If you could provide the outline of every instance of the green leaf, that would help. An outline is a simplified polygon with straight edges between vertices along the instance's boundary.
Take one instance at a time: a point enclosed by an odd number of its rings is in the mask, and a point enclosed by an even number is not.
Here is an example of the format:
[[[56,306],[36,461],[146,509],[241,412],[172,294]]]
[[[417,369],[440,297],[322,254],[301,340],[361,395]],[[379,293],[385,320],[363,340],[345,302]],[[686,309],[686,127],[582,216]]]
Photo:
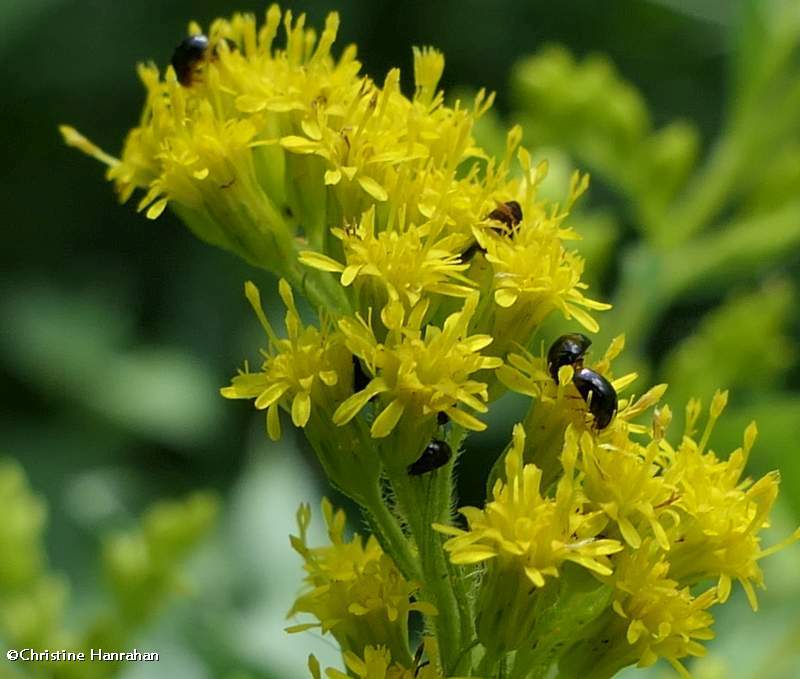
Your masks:
[[[529,676],[544,677],[553,663],[559,658],[564,651],[581,638],[602,613],[609,608],[613,592],[611,587],[600,582],[583,568],[567,564],[563,569],[558,589],[548,587],[541,591],[537,604],[540,608],[533,637],[537,640],[533,649],[529,651],[520,651],[518,661],[528,668]]]

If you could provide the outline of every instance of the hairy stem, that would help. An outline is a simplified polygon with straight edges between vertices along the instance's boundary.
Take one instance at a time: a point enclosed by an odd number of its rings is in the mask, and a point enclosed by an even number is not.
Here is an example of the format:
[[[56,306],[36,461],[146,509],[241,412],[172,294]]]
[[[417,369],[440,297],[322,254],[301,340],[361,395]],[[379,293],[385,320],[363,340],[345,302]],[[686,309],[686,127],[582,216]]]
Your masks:
[[[442,663],[446,676],[451,674],[464,646],[461,637],[460,611],[455,592],[454,584],[442,546],[442,538],[432,527],[433,522],[445,522],[449,521],[453,461],[439,469],[418,477],[410,477],[404,470],[389,476],[401,509],[405,516],[418,548],[423,578],[422,595],[437,608],[438,614],[434,619]]]
[[[386,504],[379,487],[375,487],[375,492],[365,499],[364,513],[372,530],[384,549],[393,559],[405,578],[409,580],[421,581],[422,577],[419,560],[403,530],[398,520],[392,513]]]

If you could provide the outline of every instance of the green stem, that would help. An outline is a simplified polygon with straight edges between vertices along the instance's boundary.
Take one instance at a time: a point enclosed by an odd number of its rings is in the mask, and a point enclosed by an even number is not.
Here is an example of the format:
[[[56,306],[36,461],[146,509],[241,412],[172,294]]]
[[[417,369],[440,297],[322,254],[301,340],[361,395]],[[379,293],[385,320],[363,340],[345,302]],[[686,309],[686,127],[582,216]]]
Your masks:
[[[749,145],[741,141],[746,137],[745,130],[729,128],[718,141],[714,147],[706,163],[695,178],[689,184],[689,190],[677,207],[666,214],[660,226],[652,231],[654,235],[662,240],[662,245],[673,245],[685,241],[713,220],[725,203],[726,199],[739,179],[744,165],[747,161],[747,149]]]
[[[449,521],[451,477],[453,465],[452,461],[440,469],[418,477],[411,477],[403,469],[389,477],[401,509],[405,516],[418,548],[423,578],[422,595],[437,608],[438,614],[434,620],[443,668],[448,676],[455,670],[454,665],[463,647],[461,636],[460,610],[454,589],[453,581],[442,545],[442,538],[432,527],[433,522],[445,522]]]
[[[285,274],[287,279],[294,288],[305,296],[308,301],[318,310],[324,310],[335,315],[344,315],[351,312],[350,303],[342,286],[327,273],[316,271],[302,265],[295,261],[287,270]]]
[[[452,564],[446,558],[446,563],[456,600],[461,624],[461,639],[462,645],[474,639],[476,634],[474,616],[464,578],[460,572],[458,567]],[[456,659],[454,671],[461,672],[463,666],[469,667],[471,665],[469,652],[472,648],[468,646],[461,649]]]
[[[521,650],[516,653],[512,670],[508,679],[545,679],[548,675],[553,664],[535,663],[535,653],[525,650]]]
[[[364,513],[373,532],[376,536],[384,549],[393,559],[405,578],[409,580],[422,581],[422,576],[419,561],[412,548],[397,519],[388,508],[382,495],[380,488],[376,487],[374,493],[365,498]]]
[[[495,676],[496,670],[502,655],[498,655],[487,649],[486,650],[476,670],[477,676],[489,679]]]
[[[753,174],[752,167],[757,166],[764,157],[771,158],[772,149],[780,142],[795,123],[800,107],[800,84],[794,84],[774,99],[754,102],[732,118],[714,147],[705,165],[689,184],[689,190],[677,207],[666,214],[655,232],[661,239],[661,245],[671,246],[684,242],[696,233],[713,222],[738,184]]]

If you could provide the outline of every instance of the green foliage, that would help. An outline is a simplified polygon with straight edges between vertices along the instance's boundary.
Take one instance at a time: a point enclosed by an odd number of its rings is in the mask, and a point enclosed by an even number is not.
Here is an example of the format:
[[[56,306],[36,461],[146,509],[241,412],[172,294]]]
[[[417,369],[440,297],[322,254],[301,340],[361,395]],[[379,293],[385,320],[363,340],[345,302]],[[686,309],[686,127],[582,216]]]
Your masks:
[[[707,399],[717,384],[737,386],[737,397],[747,399],[747,392],[778,392],[794,361],[786,326],[798,301],[791,281],[768,283],[792,257],[800,241],[800,154],[800,69],[795,58],[800,47],[800,20],[796,3],[778,1],[745,3],[738,27],[733,32],[736,43],[724,125],[717,139],[704,144],[710,151],[697,167],[698,128],[679,120],[656,130],[642,94],[602,55],[578,60],[563,48],[548,47],[514,67],[511,82],[516,117],[525,125],[529,145],[550,144],[568,155],[572,164],[591,168],[596,182],[612,189],[608,199],[592,206],[584,218],[590,224],[599,218],[625,242],[614,261],[587,259],[593,268],[598,260],[605,269],[593,272],[602,280],[613,269],[618,270],[612,310],[600,323],[606,338],[627,331],[629,362],[641,372],[680,385],[671,402],[679,408],[693,387]],[[675,325],[693,328],[700,310],[707,314],[693,336]],[[682,320],[665,327],[667,313]],[[625,231],[628,226],[640,235],[631,239]],[[745,296],[729,301],[731,289]]]
[[[621,78],[608,58],[595,54],[578,63],[563,47],[546,47],[536,56],[520,61],[512,72],[511,91],[530,145],[537,148],[543,144],[560,146],[574,155],[579,164],[590,167],[630,200],[642,228],[647,229],[653,219],[681,186],[695,163],[698,141],[696,128],[680,120],[656,131],[643,98],[633,86]]]
[[[217,511],[217,499],[208,493],[195,493],[184,500],[158,503],[146,511],[137,527],[110,535],[106,540],[102,559],[111,596],[79,627],[67,620],[69,586],[63,577],[50,571],[44,548],[44,534],[47,510],[43,500],[32,493],[21,467],[11,460],[0,460],[0,504],[3,508],[3,520],[0,524],[0,551],[3,555],[0,565],[0,638],[6,648],[59,649],[89,653],[91,648],[126,652],[131,647],[136,634],[174,594],[185,590],[180,578],[184,561],[212,529]],[[39,662],[25,665],[25,669],[38,676],[96,678],[113,676],[121,668],[114,662],[60,663]]]

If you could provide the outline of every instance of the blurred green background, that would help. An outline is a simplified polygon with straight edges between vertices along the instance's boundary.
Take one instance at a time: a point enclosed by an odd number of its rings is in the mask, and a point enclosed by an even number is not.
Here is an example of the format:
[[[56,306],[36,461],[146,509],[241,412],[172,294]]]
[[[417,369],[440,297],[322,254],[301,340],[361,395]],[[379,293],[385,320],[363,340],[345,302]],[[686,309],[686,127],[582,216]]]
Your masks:
[[[328,492],[314,457],[291,428],[277,445],[265,438],[263,418],[247,404],[224,402],[216,392],[263,340],[240,290],[248,277],[269,289],[274,282],[228,255],[197,242],[170,213],[153,223],[117,203],[99,165],[61,144],[56,125],[69,122],[114,154],[139,114],[143,95],[133,65],[151,58],[164,67],[191,18],[205,25],[214,17],[240,10],[262,13],[267,4],[250,0],[129,0],[4,0],[0,5],[0,60],[4,80],[0,198],[7,237],[0,252],[0,455],[16,460],[49,511],[44,538],[50,570],[69,579],[71,595],[62,608],[69,626],[89,625],[114,589],[114,569],[97,557],[119,531],[135,530],[136,520],[154,501],[180,499],[198,489],[215,491],[221,501],[216,530],[199,543],[174,597],[130,632],[131,646],[161,652],[159,664],[123,666],[123,677],[303,677],[308,652],[336,665],[332,644],[310,633],[288,637],[280,630],[302,574],[288,543],[297,505]],[[380,79],[390,66],[401,65],[409,82],[412,45],[435,45],[446,53],[445,89],[468,92],[482,86],[498,91],[496,115],[482,122],[479,137],[490,148],[502,143],[500,127],[520,120],[527,129],[526,144],[551,160],[553,180],[543,188],[560,198],[571,167],[592,170],[593,184],[574,221],[584,236],[594,297],[613,301],[618,308],[603,318],[598,351],[622,328],[629,337],[628,366],[640,370],[643,384],[668,379],[673,385],[667,399],[678,413],[692,393],[708,400],[716,386],[732,388],[731,407],[712,440],[725,455],[737,445],[748,419],[757,418],[762,433],[750,466],[754,475],[779,466],[783,474],[783,500],[776,515],[775,536],[787,534],[800,519],[800,398],[796,357],[800,327],[797,287],[800,283],[800,17],[793,1],[641,0],[538,2],[308,2],[287,5],[319,26],[330,9],[341,12],[340,45],[356,41],[365,71]],[[764,563],[769,587],[755,616],[739,594],[718,615],[719,640],[710,644],[711,656],[694,665],[698,677],[800,677],[800,555],[795,547]],[[483,477],[525,403],[509,398],[507,408],[494,408],[490,432],[472,439],[459,472],[463,503],[480,502]],[[0,641],[8,639],[11,614],[0,588]],[[0,560],[10,560],[13,542],[0,540]],[[13,518],[10,504],[0,504],[0,522]],[[3,658],[0,674],[20,677]],[[559,43],[573,55],[541,49]],[[555,321],[542,338],[567,327]]]

